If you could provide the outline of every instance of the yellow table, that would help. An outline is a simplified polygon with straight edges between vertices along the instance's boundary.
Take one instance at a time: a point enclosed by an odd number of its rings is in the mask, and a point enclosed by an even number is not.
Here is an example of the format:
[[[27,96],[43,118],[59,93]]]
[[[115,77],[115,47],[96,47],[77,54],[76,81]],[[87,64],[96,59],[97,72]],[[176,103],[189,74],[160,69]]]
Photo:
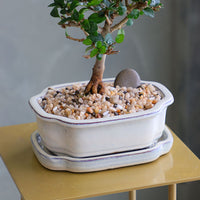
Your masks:
[[[173,132],[174,142],[173,147],[169,153],[161,157],[157,160],[151,163],[135,166],[98,172],[77,174],[76,173],[51,171],[43,167],[36,158],[33,153],[30,141],[30,134],[37,129],[36,123],[30,123],[28,124],[24,124],[4,127],[0,127],[0,153],[7,167],[25,200],[66,200],[79,199],[104,195],[129,191],[130,200],[136,199],[136,190],[147,188],[169,185],[169,200],[176,200],[176,184],[186,182],[200,180],[200,161],[181,141]]]

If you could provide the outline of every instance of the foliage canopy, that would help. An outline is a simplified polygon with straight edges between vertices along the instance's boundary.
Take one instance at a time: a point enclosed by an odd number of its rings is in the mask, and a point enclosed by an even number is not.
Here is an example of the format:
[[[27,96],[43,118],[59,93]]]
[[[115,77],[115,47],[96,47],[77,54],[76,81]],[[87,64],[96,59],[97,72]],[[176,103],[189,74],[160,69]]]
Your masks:
[[[139,18],[139,16],[144,15],[154,17],[154,13],[160,9],[162,5],[159,0],[105,0],[53,0],[55,1],[48,6],[52,8],[50,15],[53,17],[60,18],[58,24],[65,28],[65,34],[67,38],[76,41],[81,42],[87,46],[86,53],[90,53],[84,57],[88,58],[96,56],[100,61],[104,53],[105,55],[114,54],[118,52],[113,50],[116,43],[122,43],[125,37],[125,33],[124,26],[132,26],[135,20]],[[68,30],[70,27],[74,27],[78,28],[83,31],[85,37],[80,39],[74,37],[68,34]],[[117,33],[114,39],[112,33],[117,30]],[[117,18],[119,20],[114,20]]]

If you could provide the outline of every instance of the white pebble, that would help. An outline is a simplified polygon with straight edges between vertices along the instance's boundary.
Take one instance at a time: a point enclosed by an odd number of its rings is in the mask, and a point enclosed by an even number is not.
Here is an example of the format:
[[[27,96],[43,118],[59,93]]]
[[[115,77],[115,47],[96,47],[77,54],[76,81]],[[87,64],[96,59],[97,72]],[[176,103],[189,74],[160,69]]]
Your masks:
[[[56,105],[53,109],[53,112],[56,112],[58,108]]]
[[[122,110],[124,108],[122,106],[118,104],[117,106],[117,110],[118,109]]]
[[[125,96],[126,99],[129,99],[130,97],[130,93],[126,93]]]
[[[114,91],[115,89],[115,87],[110,87],[110,91]]]
[[[83,99],[81,98],[79,98],[79,102],[82,103],[83,103]]]
[[[109,110],[112,112],[116,112],[117,111],[114,107],[110,107]]]
[[[110,102],[113,103],[118,103],[119,101],[119,95],[114,95],[116,96],[112,96],[110,99]]]
[[[105,111],[103,114],[103,116],[105,116],[109,114],[109,111]]]

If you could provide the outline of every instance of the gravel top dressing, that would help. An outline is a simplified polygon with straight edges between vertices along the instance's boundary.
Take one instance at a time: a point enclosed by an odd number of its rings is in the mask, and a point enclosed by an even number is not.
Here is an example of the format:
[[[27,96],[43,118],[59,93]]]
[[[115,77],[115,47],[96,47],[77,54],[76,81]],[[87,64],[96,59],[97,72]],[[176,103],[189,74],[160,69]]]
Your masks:
[[[90,94],[84,95],[85,85],[79,84],[58,89],[48,88],[46,95],[38,100],[41,107],[48,113],[66,117],[73,119],[82,120],[101,118],[126,114],[133,113],[146,110],[152,108],[161,98],[161,92],[151,84],[143,84],[137,88],[113,86],[113,83],[105,83],[105,87],[106,89],[104,95],[98,94]]]

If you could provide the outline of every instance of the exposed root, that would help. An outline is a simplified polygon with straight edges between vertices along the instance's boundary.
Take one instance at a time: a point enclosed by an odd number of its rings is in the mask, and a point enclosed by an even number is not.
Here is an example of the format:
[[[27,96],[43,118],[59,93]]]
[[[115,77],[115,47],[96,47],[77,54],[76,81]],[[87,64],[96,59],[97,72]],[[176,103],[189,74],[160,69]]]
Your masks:
[[[85,89],[85,94],[90,94],[88,93],[97,94],[95,93],[104,94],[105,92],[105,87],[103,82],[101,81],[103,80],[95,79],[92,78],[87,85]]]

